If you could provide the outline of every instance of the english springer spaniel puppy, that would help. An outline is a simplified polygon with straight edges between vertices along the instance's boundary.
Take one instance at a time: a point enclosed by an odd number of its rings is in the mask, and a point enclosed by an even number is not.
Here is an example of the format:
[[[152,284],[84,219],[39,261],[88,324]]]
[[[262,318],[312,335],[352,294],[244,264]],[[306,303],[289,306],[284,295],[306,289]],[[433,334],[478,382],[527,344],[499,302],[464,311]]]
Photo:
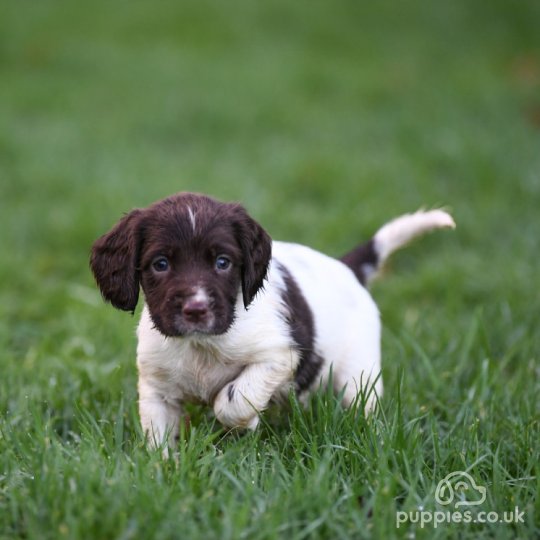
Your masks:
[[[439,228],[455,227],[452,217],[441,209],[404,215],[383,226],[372,239],[337,260],[302,245],[273,241],[262,227],[238,204],[222,203],[201,194],[181,193],[125,215],[115,227],[93,244],[90,266],[104,298],[119,310],[135,311],[141,286],[146,300],[138,328],[137,354],[140,423],[154,445],[175,440],[184,402],[200,402],[211,405],[218,420],[225,426],[255,429],[261,412],[273,401],[280,401],[293,389],[301,399],[330,380],[336,393],[342,393],[344,406],[351,406],[363,390],[366,411],[372,408],[376,397],[382,394],[380,371],[380,323],[378,309],[365,287],[390,254],[420,234]]]

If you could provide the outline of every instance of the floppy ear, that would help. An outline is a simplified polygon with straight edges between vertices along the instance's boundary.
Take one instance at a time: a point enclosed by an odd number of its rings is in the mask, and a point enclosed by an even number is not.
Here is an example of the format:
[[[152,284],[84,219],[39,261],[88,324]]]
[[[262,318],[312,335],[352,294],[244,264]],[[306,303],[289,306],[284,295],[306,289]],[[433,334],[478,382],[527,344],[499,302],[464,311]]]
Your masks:
[[[138,301],[139,291],[139,274],[138,263],[141,240],[140,222],[143,211],[135,210],[128,214],[110,231],[99,239],[93,244],[90,262],[90,266],[104,299],[117,308],[126,311],[134,311]]]
[[[243,300],[245,308],[247,308],[256,294],[261,288],[266,277],[269,263],[271,258],[272,241],[270,237],[262,227],[253,219],[249,216],[243,207],[237,204],[234,208],[235,219],[234,224],[237,239],[240,245],[242,251],[243,261],[241,273]]]

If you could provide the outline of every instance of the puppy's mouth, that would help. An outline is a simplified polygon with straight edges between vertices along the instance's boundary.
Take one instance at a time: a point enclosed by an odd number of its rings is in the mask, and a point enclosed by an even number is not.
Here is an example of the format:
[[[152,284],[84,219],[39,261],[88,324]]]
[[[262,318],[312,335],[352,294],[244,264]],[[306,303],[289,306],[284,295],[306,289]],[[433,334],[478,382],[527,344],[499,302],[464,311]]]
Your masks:
[[[209,335],[220,333],[215,331],[215,317],[213,313],[207,313],[203,316],[197,317],[187,317],[182,314],[176,314],[173,318],[173,327],[177,336],[187,336],[200,334]]]

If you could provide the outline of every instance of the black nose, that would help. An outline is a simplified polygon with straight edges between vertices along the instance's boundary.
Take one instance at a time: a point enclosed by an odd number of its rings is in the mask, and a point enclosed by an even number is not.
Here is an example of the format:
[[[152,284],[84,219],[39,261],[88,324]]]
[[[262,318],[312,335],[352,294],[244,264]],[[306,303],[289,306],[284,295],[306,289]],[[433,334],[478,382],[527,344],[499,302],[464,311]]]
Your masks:
[[[195,323],[200,322],[205,318],[208,312],[209,307],[207,301],[195,300],[187,300],[184,304],[182,308],[182,312],[184,316],[187,321]]]

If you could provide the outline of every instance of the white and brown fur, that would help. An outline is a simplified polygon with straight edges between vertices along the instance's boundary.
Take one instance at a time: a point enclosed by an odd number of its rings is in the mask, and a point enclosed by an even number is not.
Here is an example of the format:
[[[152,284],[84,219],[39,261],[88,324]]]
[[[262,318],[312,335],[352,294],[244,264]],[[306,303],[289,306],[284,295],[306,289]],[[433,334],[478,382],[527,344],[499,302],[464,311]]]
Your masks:
[[[354,403],[360,390],[369,389],[366,410],[372,409],[375,397],[383,394],[380,373],[380,323],[378,309],[365,287],[390,254],[421,234],[437,228],[454,227],[453,219],[442,209],[405,215],[383,226],[372,238],[338,260],[301,245],[272,241],[262,227],[238,204],[222,203],[203,195],[180,193],[125,216],[112,230],[94,243],[90,264],[104,298],[118,308],[134,312],[141,286],[146,300],[138,328],[137,362],[139,374],[139,407],[142,426],[154,444],[175,440],[185,402],[201,402],[212,406],[218,420],[227,427],[256,428],[261,410],[295,390],[301,398],[328,382],[331,373],[335,393],[342,393],[345,407]]]

